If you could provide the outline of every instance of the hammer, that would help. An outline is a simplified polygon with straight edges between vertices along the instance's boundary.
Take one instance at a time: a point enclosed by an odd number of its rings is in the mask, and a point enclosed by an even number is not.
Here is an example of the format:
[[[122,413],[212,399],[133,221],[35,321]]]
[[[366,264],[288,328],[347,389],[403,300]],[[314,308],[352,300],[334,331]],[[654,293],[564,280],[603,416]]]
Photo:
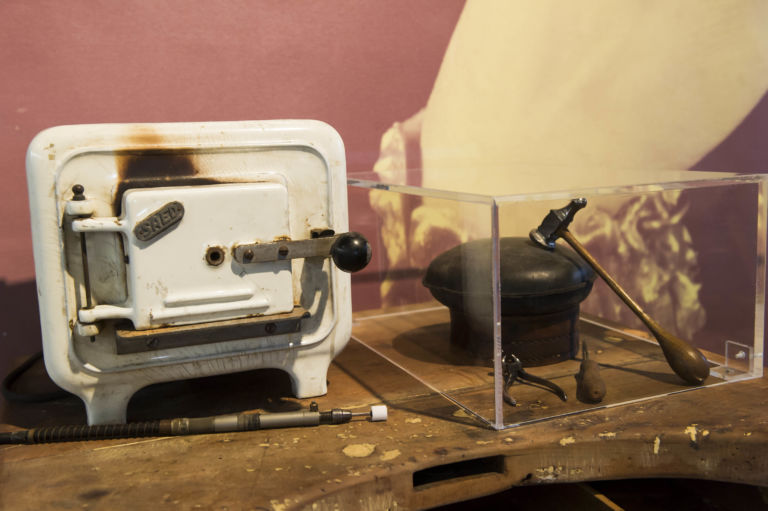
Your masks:
[[[701,385],[709,374],[709,364],[701,352],[687,342],[665,330],[645,313],[637,303],[632,300],[624,290],[598,263],[592,256],[576,239],[567,228],[578,211],[586,206],[587,202],[586,198],[573,199],[567,206],[557,210],[550,210],[539,227],[530,232],[530,237],[533,242],[546,249],[553,250],[557,239],[562,238],[582,257],[647,327],[659,343],[666,359],[673,371],[687,383],[693,385]]]

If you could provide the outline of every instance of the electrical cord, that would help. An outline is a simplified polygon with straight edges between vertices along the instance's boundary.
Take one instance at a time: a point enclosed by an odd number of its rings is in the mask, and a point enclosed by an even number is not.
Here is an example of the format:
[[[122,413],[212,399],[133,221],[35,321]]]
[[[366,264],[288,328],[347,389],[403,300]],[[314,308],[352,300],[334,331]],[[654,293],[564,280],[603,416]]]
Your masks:
[[[32,355],[19,365],[7,374],[0,385],[0,392],[6,400],[10,402],[37,403],[51,401],[60,399],[72,395],[64,390],[44,393],[22,393],[14,391],[11,388],[18,378],[44,356],[41,351]]]

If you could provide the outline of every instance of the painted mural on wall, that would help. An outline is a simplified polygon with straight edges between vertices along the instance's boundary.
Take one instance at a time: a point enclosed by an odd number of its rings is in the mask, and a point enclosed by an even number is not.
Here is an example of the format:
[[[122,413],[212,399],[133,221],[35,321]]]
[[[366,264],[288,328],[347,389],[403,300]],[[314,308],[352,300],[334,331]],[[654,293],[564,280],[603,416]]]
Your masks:
[[[454,31],[427,104],[410,117],[396,122],[382,135],[380,156],[373,169],[381,181],[478,193],[513,193],[517,189],[556,181],[560,189],[579,188],[586,176],[619,170],[636,175],[639,183],[647,169],[691,169],[733,132],[760,101],[768,88],[768,34],[760,27],[768,12],[765,3],[755,2],[702,4],[698,2],[609,2],[598,0],[573,4],[558,2],[468,2]],[[689,338],[705,326],[708,312],[701,305],[702,280],[698,254],[689,229],[689,202],[681,191],[599,202],[573,224],[573,231],[641,303],[652,304],[658,321]],[[471,218],[453,203],[374,192],[370,204],[380,217],[388,274],[379,290],[383,307],[429,298],[418,281],[406,269],[426,267],[425,256],[487,232],[487,217]],[[636,318],[608,290],[597,288],[587,310],[612,320],[633,324]],[[524,235],[542,219],[543,211],[516,209],[506,223],[502,215],[502,235]]]

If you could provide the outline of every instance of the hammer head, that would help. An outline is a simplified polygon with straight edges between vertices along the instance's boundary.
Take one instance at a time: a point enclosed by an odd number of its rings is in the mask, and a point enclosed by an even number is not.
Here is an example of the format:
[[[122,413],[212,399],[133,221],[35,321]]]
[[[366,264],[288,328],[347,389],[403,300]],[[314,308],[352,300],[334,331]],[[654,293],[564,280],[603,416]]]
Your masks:
[[[541,246],[550,250],[555,248],[555,242],[560,235],[570,224],[576,212],[586,206],[587,202],[586,198],[573,199],[567,206],[560,209],[550,211],[544,219],[538,228],[531,231],[529,235],[531,240]]]

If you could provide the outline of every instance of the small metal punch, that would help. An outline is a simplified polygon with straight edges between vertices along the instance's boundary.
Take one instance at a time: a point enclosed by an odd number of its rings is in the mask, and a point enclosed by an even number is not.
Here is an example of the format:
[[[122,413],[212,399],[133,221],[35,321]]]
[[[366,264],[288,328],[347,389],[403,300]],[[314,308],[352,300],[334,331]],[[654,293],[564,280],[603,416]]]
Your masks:
[[[506,403],[512,406],[516,406],[517,402],[509,393],[509,389],[516,380],[525,381],[535,385],[541,386],[550,390],[562,400],[567,402],[567,396],[564,390],[553,382],[531,374],[525,371],[519,358],[513,354],[504,354],[502,358],[502,366],[504,381],[503,398]]]

